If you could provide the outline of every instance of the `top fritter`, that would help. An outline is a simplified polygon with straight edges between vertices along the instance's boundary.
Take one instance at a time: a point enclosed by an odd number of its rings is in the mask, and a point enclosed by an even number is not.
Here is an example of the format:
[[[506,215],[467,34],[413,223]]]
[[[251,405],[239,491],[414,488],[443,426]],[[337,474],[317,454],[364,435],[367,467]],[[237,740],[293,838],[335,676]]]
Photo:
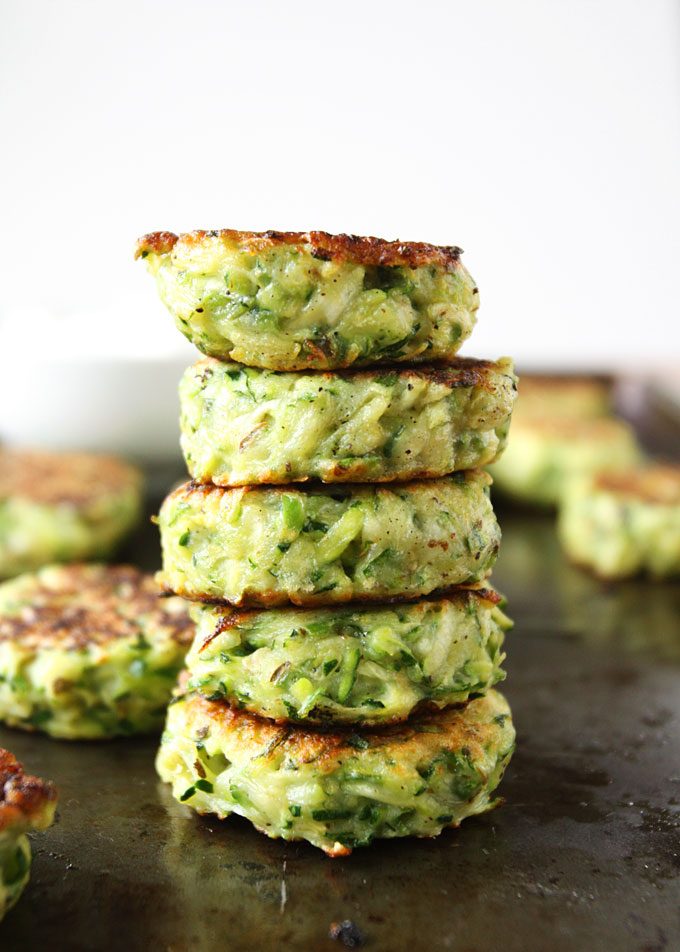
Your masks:
[[[145,236],[137,242],[136,257],[146,258],[163,300],[183,334],[207,355],[273,370],[334,369],[385,362],[447,359],[453,357],[473,329],[479,300],[476,285],[460,260],[461,249],[315,232],[304,233],[274,232],[255,233],[226,230],[193,232],[178,236],[165,231]]]

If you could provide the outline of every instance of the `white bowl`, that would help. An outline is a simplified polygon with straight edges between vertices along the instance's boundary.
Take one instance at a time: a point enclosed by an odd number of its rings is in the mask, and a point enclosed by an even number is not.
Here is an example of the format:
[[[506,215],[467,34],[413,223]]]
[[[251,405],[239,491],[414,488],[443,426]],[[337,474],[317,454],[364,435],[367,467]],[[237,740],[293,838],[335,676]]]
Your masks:
[[[10,444],[57,449],[78,449],[113,452],[145,464],[177,459],[179,454],[178,383],[183,370],[201,355],[176,331],[166,312],[162,326],[152,319],[145,328],[143,321],[107,320],[107,315],[90,315],[56,319],[46,315],[20,315],[0,323],[0,441]],[[31,327],[29,347],[26,340],[26,327]],[[93,335],[93,327],[102,329]]]

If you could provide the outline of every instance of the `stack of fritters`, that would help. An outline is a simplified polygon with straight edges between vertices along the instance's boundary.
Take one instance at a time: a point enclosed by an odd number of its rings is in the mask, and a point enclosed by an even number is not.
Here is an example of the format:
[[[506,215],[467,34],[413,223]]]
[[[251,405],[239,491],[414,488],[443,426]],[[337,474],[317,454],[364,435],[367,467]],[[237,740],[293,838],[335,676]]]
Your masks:
[[[504,447],[516,389],[511,360],[492,362],[455,358],[476,321],[477,290],[456,249],[343,236],[222,231],[149,235],[138,242],[137,255],[146,258],[180,330],[207,355],[187,371],[180,386],[182,446],[192,480],[167,497],[159,516],[163,550],[162,587],[190,599],[197,632],[177,697],[171,705],[156,767],[179,799],[202,813],[241,813],[268,835],[305,839],[334,856],[379,837],[431,835],[495,804],[492,795],[514,747],[514,731],[506,701],[491,688],[501,678],[503,632],[509,625],[494,591],[483,586],[499,551],[500,533],[489,499],[489,478],[479,467],[495,460]]]

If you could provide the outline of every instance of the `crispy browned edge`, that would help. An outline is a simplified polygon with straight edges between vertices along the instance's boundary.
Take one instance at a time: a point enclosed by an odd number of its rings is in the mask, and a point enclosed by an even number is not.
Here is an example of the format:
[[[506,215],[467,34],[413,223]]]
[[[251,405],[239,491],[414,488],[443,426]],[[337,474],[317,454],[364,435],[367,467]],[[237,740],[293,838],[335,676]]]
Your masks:
[[[391,267],[398,266],[414,268],[430,265],[435,265],[447,271],[453,271],[459,266],[462,249],[456,246],[436,246],[428,243],[416,242],[389,241],[371,236],[367,237],[343,234],[335,235],[323,231],[293,232],[274,231],[254,232],[226,229],[214,230],[197,230],[179,235],[165,231],[146,234],[136,242],[135,258],[144,257],[148,254],[166,254],[172,251],[178,242],[189,249],[199,246],[207,238],[238,243],[246,251],[254,253],[282,244],[305,246],[314,257],[324,260],[349,261],[362,265]]]
[[[386,596],[382,594],[362,593],[360,602],[351,595],[344,600],[339,599],[329,604],[328,600],[323,597],[324,593],[315,594],[311,593],[302,600],[298,601],[284,593],[265,592],[259,595],[246,595],[238,602],[229,602],[226,598],[194,593],[181,588],[171,589],[165,587],[161,581],[161,597],[171,597],[177,595],[188,601],[229,609],[236,609],[255,612],[275,608],[291,608],[316,610],[327,607],[341,609],[360,604],[367,608],[383,605],[387,606],[405,604],[426,598],[439,599],[450,598],[453,591],[460,586],[452,586],[434,590],[426,595],[400,595]]]
[[[337,488],[360,482],[363,477],[373,485],[393,488],[397,481],[403,483],[409,478],[415,481],[424,481],[442,478],[452,474],[448,467],[442,469],[428,468],[420,469],[407,474],[401,471],[396,475],[386,474],[377,477],[373,475],[369,466],[357,461],[347,465],[339,463],[326,473],[325,485],[329,488]],[[212,486],[216,488],[231,489],[282,488],[288,485],[292,490],[312,486],[312,477],[303,476],[292,477],[287,472],[285,476],[278,476],[268,471],[259,470],[257,477],[261,482],[227,482],[218,476],[208,477],[197,476],[192,480],[195,486]],[[495,459],[483,464],[489,466]]]
[[[404,379],[422,379],[453,388],[481,388],[493,393],[496,387],[489,375],[493,372],[509,377],[510,375],[500,369],[497,361],[463,357],[456,357],[444,362],[405,367],[402,365],[386,364],[376,368],[327,370],[281,371],[240,366],[242,370],[266,375],[293,374],[297,379],[302,374],[311,377],[324,380],[331,384],[334,379],[339,377],[353,381],[384,377],[395,374]],[[218,370],[225,362],[212,357],[203,357],[190,368],[196,374],[205,373],[206,369],[214,365]],[[513,380],[514,389],[518,388]]]
[[[358,753],[352,742],[352,729],[335,725],[314,725],[308,729],[304,724],[276,723],[247,711],[235,708],[223,700],[211,700],[193,692],[178,695],[178,700],[185,699],[195,717],[194,710],[208,720],[220,720],[234,728],[251,734],[253,739],[263,730],[280,736],[274,746],[285,743],[292,759],[303,763],[315,760],[323,770],[323,759],[336,759],[339,753],[346,750],[349,755]],[[354,732],[359,731],[375,747],[406,742],[415,737],[421,737],[427,743],[431,733],[417,730],[421,724],[433,724],[441,729],[435,734],[441,741],[442,735],[447,735],[446,747],[457,745],[457,732],[462,731],[467,739],[475,739],[479,744],[479,731],[492,725],[477,726],[473,721],[466,723],[466,715],[474,714],[474,701],[486,702],[485,695],[466,704],[435,710],[425,710],[403,722],[374,725],[355,725]],[[179,680],[179,691],[183,693],[187,680],[187,672],[183,672]],[[269,743],[267,753],[274,749]]]
[[[439,704],[430,700],[422,700],[418,702],[406,713],[402,715],[395,714],[374,722],[360,720],[355,722],[343,721],[336,721],[331,717],[324,717],[311,714],[299,719],[268,716],[260,713],[252,703],[246,702],[237,706],[238,713],[246,713],[270,725],[304,729],[307,724],[310,729],[326,732],[330,730],[367,731],[375,731],[381,728],[403,724],[416,716],[423,714],[433,714],[454,709],[462,709],[469,703],[469,699],[458,702]],[[222,703],[229,704],[227,700]]]
[[[476,482],[484,486],[490,486],[494,480],[485,469],[474,468],[467,470],[463,470],[441,476],[434,479],[427,478],[419,479],[395,480],[386,484],[381,482],[367,483],[354,483],[330,484],[315,480],[304,485],[254,484],[243,486],[218,486],[211,483],[206,484],[190,480],[175,488],[166,498],[163,505],[170,499],[193,494],[207,496],[213,493],[232,493],[236,494],[255,493],[298,493],[304,496],[316,493],[336,493],[341,492],[349,496],[353,491],[371,489],[377,492],[394,492],[401,489],[412,491],[418,488],[428,489],[436,493],[438,484],[463,475],[466,482]]]
[[[481,749],[488,733],[499,728],[492,722],[479,724],[475,719],[476,707],[487,703],[487,695],[457,706],[434,710],[422,710],[403,722],[375,725],[337,726],[276,723],[262,718],[250,712],[233,708],[225,701],[212,701],[195,693],[189,694],[179,693],[174,701],[185,701],[186,732],[198,740],[216,726],[234,734],[243,750],[265,746],[261,737],[266,734],[266,748],[262,756],[267,756],[282,747],[289,762],[304,764],[314,762],[320,774],[328,773],[345,758],[362,755],[355,745],[357,733],[373,749],[400,746],[405,754],[403,745],[419,743],[420,749],[411,753],[417,759],[432,753],[425,748],[434,748],[433,736],[437,738],[441,747],[450,750],[466,747],[471,750]],[[328,856],[349,856],[351,848],[335,843],[322,849]],[[179,677],[179,691],[183,692],[189,676],[185,670]],[[418,730],[420,725],[431,725],[437,728],[436,732]],[[503,802],[498,798],[488,806],[492,809]],[[272,836],[269,830],[255,826],[261,832]],[[404,769],[398,761],[394,769],[399,772]],[[445,826],[458,826],[453,822]]]
[[[23,767],[8,750],[0,747],[0,831],[18,822],[30,822],[34,818],[39,818],[46,804],[57,801],[57,788],[51,783],[24,773]]]
[[[118,606],[124,598],[132,616],[151,615],[158,623],[168,629],[169,637],[179,645],[189,646],[193,638],[194,626],[186,611],[174,616],[166,612],[153,576],[132,565],[116,565],[75,563],[51,568],[59,573],[61,584],[55,589],[43,583],[40,571],[34,575],[33,603],[30,615],[20,612],[16,615],[0,613],[0,643],[7,640],[34,650],[57,648],[76,651],[123,638],[135,638],[140,631],[136,623],[118,612]],[[63,604],[62,599],[70,594],[82,595],[88,592],[92,593],[92,605],[74,610]],[[121,586],[127,586],[131,589],[126,596],[119,596],[114,590]]]
[[[384,605],[399,604],[421,604],[425,602],[467,602],[473,599],[489,602],[497,606],[502,600],[502,596],[494,590],[477,585],[466,586],[462,585],[443,590],[439,595],[431,593],[425,596],[402,599],[382,599]],[[223,603],[205,602],[217,610],[221,615],[213,633],[204,640],[200,650],[204,648],[223,632],[247,622],[252,617],[262,613],[263,609],[253,608],[235,609]],[[331,606],[325,605],[313,606],[289,606],[298,613],[302,612],[317,613],[321,610],[325,610],[330,614],[339,612],[370,610],[374,606],[357,600],[338,604]]]

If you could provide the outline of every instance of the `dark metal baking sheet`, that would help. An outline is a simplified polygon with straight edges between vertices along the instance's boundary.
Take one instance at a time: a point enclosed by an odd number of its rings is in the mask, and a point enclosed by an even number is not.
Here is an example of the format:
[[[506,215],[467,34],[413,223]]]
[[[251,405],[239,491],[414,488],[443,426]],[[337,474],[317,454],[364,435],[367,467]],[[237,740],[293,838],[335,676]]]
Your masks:
[[[365,937],[365,949],[533,952],[660,952],[680,948],[680,589],[676,583],[604,585],[567,565],[556,542],[552,516],[500,509],[505,538],[494,581],[508,596],[517,627],[509,634],[506,691],[518,728],[518,749],[502,786],[506,805],[434,840],[385,842],[333,861],[307,845],[267,840],[239,818],[223,822],[199,817],[173,801],[154,773],[155,738],[101,743],[65,743],[3,729],[0,738],[31,770],[59,783],[60,801],[57,824],[34,839],[33,877],[20,902],[0,926],[0,951],[98,952],[102,950],[193,952],[340,949],[342,945],[328,937],[331,923],[351,918]],[[158,560],[156,532],[149,528],[135,542],[129,555],[150,567]]]

